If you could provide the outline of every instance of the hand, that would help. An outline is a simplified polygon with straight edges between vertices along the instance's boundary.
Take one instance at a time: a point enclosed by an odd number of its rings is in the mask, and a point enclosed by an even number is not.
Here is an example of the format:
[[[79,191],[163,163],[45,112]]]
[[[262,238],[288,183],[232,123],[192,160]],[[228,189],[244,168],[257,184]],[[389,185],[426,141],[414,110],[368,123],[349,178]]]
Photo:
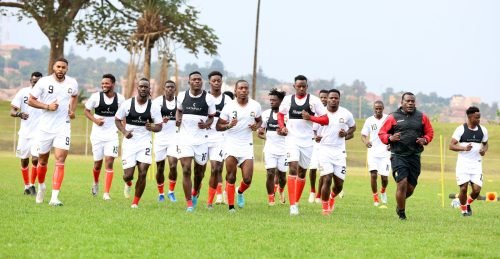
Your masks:
[[[99,126],[102,126],[104,123],[104,118],[95,118],[94,123]]]
[[[198,123],[199,130],[200,129],[204,129],[208,128],[205,122],[201,119],[200,120]]]
[[[483,145],[479,151],[479,154],[482,156],[484,156],[486,152],[485,148],[484,147]]]
[[[22,111],[19,115],[20,118],[24,120],[27,120],[29,118],[29,114],[23,112]]]
[[[367,148],[371,148],[372,147],[372,143],[370,142],[369,142],[365,144]]]
[[[423,146],[424,145],[426,145],[428,143],[426,139],[424,138],[417,138],[416,143]]]
[[[180,119],[176,120],[176,127],[180,127],[182,120],[183,119]]]
[[[257,124],[255,123],[253,124],[249,124],[248,126],[252,131],[256,131],[258,128],[257,129]]]
[[[229,124],[229,128],[231,128],[237,125],[238,120],[235,118],[233,118]]]
[[[463,151],[470,151],[472,149],[472,145],[470,142],[466,147],[465,145],[465,150]]]
[[[56,111],[58,109],[59,103],[58,105],[57,100],[55,100],[55,101],[48,105],[47,110],[50,111]]]
[[[310,120],[311,115],[307,112],[304,110],[302,110],[302,119],[306,120]]]
[[[400,141],[401,135],[401,134],[402,133],[398,132],[393,135],[389,137],[389,141],[394,142]]]
[[[165,116],[165,117],[162,118],[163,122],[163,123],[167,123],[169,120],[169,118]]]
[[[154,125],[150,123],[149,119],[146,121],[145,128],[146,126],[146,130],[151,131],[153,131],[154,127]]]
[[[315,135],[315,140],[317,143],[321,143],[320,142],[322,138],[323,137],[318,135],[316,137]]]
[[[259,128],[257,131],[258,137],[263,139],[265,137],[265,133],[266,133],[264,128]]]
[[[133,133],[133,130],[127,131],[125,129],[125,132],[123,134],[124,137],[128,139],[132,138],[133,136],[132,131]]]
[[[345,138],[343,137],[347,136],[347,132],[343,129],[341,129],[338,134],[340,136],[338,137]]]
[[[68,115],[70,119],[75,119],[76,117],[75,112],[70,109],[68,111]]]
[[[284,136],[287,136],[288,132],[288,129],[285,127],[281,128],[277,128],[279,129],[277,131],[278,135]]]

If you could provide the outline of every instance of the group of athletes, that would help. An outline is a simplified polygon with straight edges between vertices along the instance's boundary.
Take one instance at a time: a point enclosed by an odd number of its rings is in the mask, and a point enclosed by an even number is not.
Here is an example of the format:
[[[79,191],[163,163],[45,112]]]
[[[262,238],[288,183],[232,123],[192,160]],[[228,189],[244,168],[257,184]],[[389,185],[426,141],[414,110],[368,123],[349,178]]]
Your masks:
[[[278,191],[280,203],[286,203],[285,190],[286,185],[291,215],[299,215],[299,204],[306,182],[306,173],[309,168],[311,190],[307,201],[322,203],[322,214],[329,215],[334,211],[336,198],[342,196],[346,173],[346,141],[353,138],[357,127],[352,113],[340,105],[341,92],[335,89],[320,91],[319,98],[308,92],[308,79],[301,74],[294,78],[294,94],[286,96],[284,92],[274,89],[269,92],[270,109],[262,112],[260,104],[249,97],[249,83],[244,80],[237,80],[233,92],[222,92],[223,75],[215,70],[208,75],[209,91],[204,90],[202,74],[196,71],[189,74],[189,90],[177,93],[176,83],[169,80],[163,85],[164,93],[152,101],[150,97],[151,86],[148,79],[142,78],[137,82],[137,95],[127,100],[114,90],[116,78],[110,74],[103,75],[101,82],[102,91],[92,94],[85,104],[84,114],[93,124],[90,138],[94,162],[91,195],[98,196],[100,175],[104,161],[105,177],[103,200],[111,200],[110,191],[114,175],[113,163],[119,152],[119,131],[123,136],[121,147],[125,198],[130,198],[136,167],[138,171],[131,208],[137,208],[145,188],[147,172],[154,156],[157,167],[156,176],[159,203],[166,200],[177,201],[174,191],[177,179],[177,163],[182,166],[182,183],[187,212],[193,212],[197,206],[208,160],[211,168],[206,208],[212,209],[214,204],[226,203],[231,213],[245,206],[244,192],[251,186],[254,170],[254,156],[253,133],[265,140],[264,155],[268,204],[275,205],[275,196]],[[31,86],[21,89],[12,100],[11,116],[21,118],[17,155],[21,160],[21,170],[27,195],[36,195],[36,203],[44,203],[46,190],[45,179],[50,151],[54,147],[55,165],[51,198],[48,205],[60,206],[59,193],[64,176],[65,161],[70,147],[71,135],[70,120],[74,118],[77,101],[78,85],[75,79],[67,75],[68,61],[62,57],[55,62],[52,74],[44,77],[37,71],[31,75]],[[420,172],[420,158],[425,146],[433,140],[433,129],[427,116],[415,108],[415,95],[407,91],[401,98],[401,106],[391,114],[385,114],[383,101],[376,101],[373,106],[374,115],[366,119],[361,132],[361,139],[368,150],[368,166],[374,205],[387,204],[388,177],[391,170],[396,183],[396,212],[400,219],[406,220],[406,201],[414,192]],[[471,204],[479,195],[482,184],[482,158],[488,149],[488,134],[486,128],[480,125],[480,111],[476,106],[466,110],[467,122],[455,129],[449,148],[458,152],[456,172],[462,216],[472,216]],[[166,160],[168,163],[168,193],[164,192]],[[236,187],[237,168],[241,169],[242,179]],[[224,163],[226,168],[225,187],[222,175]],[[382,186],[379,194],[377,184],[379,174]],[[319,171],[319,182],[316,190],[316,172]],[[32,159],[31,176],[29,170],[30,155]],[[34,184],[37,178],[39,183],[37,192]],[[467,196],[469,183],[472,190]]]

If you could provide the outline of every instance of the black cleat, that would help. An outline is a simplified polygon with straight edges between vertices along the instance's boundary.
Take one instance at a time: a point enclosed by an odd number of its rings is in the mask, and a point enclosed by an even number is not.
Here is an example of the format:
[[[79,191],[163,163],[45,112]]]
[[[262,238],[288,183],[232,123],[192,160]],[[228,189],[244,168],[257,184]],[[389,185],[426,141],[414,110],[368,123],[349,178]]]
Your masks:
[[[30,195],[32,196],[36,196],[36,193],[37,195],[36,189],[34,185],[33,185],[29,187]]]
[[[396,212],[399,217],[400,220],[406,220],[407,218],[405,214],[405,210],[403,209],[399,210],[401,209],[396,208]]]
[[[29,187],[25,189],[24,190],[24,195],[31,195],[30,188]]]
[[[468,204],[467,207],[467,213],[468,215],[466,216],[472,216],[472,210],[470,204]]]

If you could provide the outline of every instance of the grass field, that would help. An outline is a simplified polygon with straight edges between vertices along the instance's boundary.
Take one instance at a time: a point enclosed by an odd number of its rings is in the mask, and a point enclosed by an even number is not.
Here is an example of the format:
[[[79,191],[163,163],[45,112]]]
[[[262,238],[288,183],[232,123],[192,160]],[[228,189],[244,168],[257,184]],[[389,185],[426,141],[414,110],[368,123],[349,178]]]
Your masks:
[[[66,173],[60,197],[65,205],[61,207],[51,207],[46,204],[36,205],[33,197],[24,196],[18,161],[12,152],[13,122],[0,125],[3,135],[0,139],[0,163],[3,175],[0,185],[0,258],[39,257],[193,257],[214,258],[267,257],[272,258],[307,257],[393,257],[397,258],[416,257],[459,257],[500,258],[498,246],[500,239],[500,202],[490,203],[478,200],[473,204],[474,216],[463,218],[457,209],[450,208],[447,194],[456,192],[454,169],[456,154],[445,151],[445,208],[441,207],[441,190],[439,137],[426,149],[423,159],[423,172],[414,196],[407,203],[407,222],[399,221],[395,213],[394,184],[392,178],[388,187],[389,203],[388,210],[372,206],[369,178],[364,167],[365,151],[359,138],[359,128],[363,123],[359,121],[355,139],[348,143],[348,174],[345,185],[345,198],[337,200],[335,212],[330,216],[322,216],[320,204],[310,204],[306,201],[309,188],[307,183],[300,205],[300,216],[290,218],[288,205],[268,206],[265,188],[265,175],[262,163],[257,162],[252,186],[245,194],[247,205],[233,214],[228,214],[226,206],[217,206],[212,211],[205,208],[208,182],[205,178],[198,208],[192,215],[185,212],[185,201],[158,203],[156,185],[150,174],[139,210],[130,209],[131,200],[126,200],[122,195],[121,164],[115,163],[115,178],[111,192],[112,200],[106,201],[90,195],[92,157],[81,155],[84,149],[85,121],[81,113],[73,125],[72,153],[67,160]],[[500,126],[488,125],[490,136],[490,149],[484,161],[484,186],[482,194],[488,191],[500,192]],[[436,134],[449,137],[457,125],[435,123]],[[49,198],[51,178],[55,162],[51,158],[47,180]],[[177,198],[181,200],[182,185],[180,180],[176,188]],[[0,109],[7,110],[7,103],[0,103]],[[256,152],[257,160],[261,162],[260,153]]]

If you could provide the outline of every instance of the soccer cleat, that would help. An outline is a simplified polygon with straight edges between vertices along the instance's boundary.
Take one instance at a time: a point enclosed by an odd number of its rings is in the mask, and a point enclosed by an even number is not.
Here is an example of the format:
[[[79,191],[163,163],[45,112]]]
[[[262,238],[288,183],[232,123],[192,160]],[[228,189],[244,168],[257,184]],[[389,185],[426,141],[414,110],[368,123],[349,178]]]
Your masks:
[[[374,194],[373,197],[374,202],[374,206],[379,206],[379,201],[378,194]]]
[[[337,196],[337,197],[341,198],[345,197],[343,196],[345,195],[343,189]]]
[[[299,215],[299,210],[297,205],[291,205],[290,208],[290,215],[292,216]]]
[[[396,208],[396,212],[399,217],[400,220],[405,220],[407,219],[404,208],[403,210],[398,210],[400,209]]]
[[[333,212],[330,210],[322,210],[322,215],[323,215],[327,216],[331,214]]]
[[[192,196],[192,200],[193,208],[196,208],[198,200],[198,196]]]
[[[111,200],[111,198],[109,194],[110,193],[104,193],[103,196],[103,200]]]
[[[36,202],[38,204],[43,203],[46,190],[46,188],[39,188],[38,193],[37,191]]]
[[[127,200],[128,199],[130,198],[131,190],[131,186],[129,186],[126,184],[125,183],[123,194],[124,192],[124,196]]]
[[[37,192],[36,193],[36,189],[34,185],[32,185],[29,187],[30,193],[30,195],[35,196],[36,196]]]
[[[217,205],[221,205],[223,203],[223,199],[222,194],[218,194],[217,193],[216,198],[215,204]]]
[[[164,202],[165,200],[165,195],[163,194],[159,194],[158,199],[159,202]]]
[[[231,214],[236,213],[236,212],[235,208],[231,208],[230,210],[229,208],[229,213]]]
[[[275,206],[275,201],[269,201],[268,204],[270,206]]]
[[[468,216],[472,216],[472,210],[470,204],[467,204],[467,212]]]
[[[309,203],[314,203],[316,195],[314,192],[310,192],[310,194],[308,200]]]
[[[285,204],[286,201],[284,192],[279,192],[279,199],[281,203],[281,204]]]
[[[207,208],[208,210],[212,210],[214,208],[212,204],[207,204]]]
[[[195,210],[194,209],[193,207],[187,207],[186,212],[191,213]]]
[[[329,209],[332,213],[334,211],[335,207],[335,200],[334,198],[330,198],[329,201]]]
[[[461,215],[465,217],[466,217],[470,216],[467,211],[461,211]]]
[[[383,204],[387,204],[387,193],[385,192],[383,193],[381,193],[381,199]]]
[[[321,198],[315,198],[315,203],[316,203],[320,204],[321,202]]]
[[[168,195],[169,200],[172,202],[177,202],[174,192],[169,192]]]
[[[241,194],[239,193],[237,193],[237,204],[239,208],[243,208],[245,204],[245,200],[242,192]]]
[[[99,186],[97,183],[94,183],[91,190],[93,196],[96,196],[98,194]]]
[[[136,204],[132,204],[131,207],[133,209],[138,209],[138,205]]]
[[[378,207],[379,206],[379,202],[375,201],[374,204],[375,207]]]
[[[57,199],[53,200],[52,199],[49,203],[50,206],[63,206],[63,203]]]
[[[29,188],[25,188],[24,191],[24,195],[31,195],[30,188],[28,187]]]

